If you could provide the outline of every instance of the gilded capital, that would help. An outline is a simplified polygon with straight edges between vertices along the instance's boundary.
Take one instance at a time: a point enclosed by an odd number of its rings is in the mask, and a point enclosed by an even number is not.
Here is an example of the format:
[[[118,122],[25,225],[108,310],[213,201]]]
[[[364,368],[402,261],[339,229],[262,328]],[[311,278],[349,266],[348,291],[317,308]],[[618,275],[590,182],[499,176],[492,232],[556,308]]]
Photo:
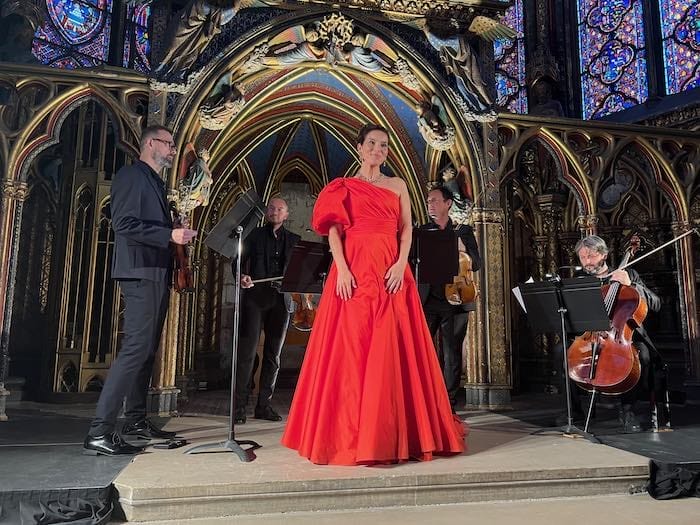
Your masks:
[[[494,209],[484,208],[477,208],[473,210],[472,215],[475,223],[490,224],[498,225],[502,226],[504,222],[504,214],[503,210],[495,208]]]
[[[28,197],[30,190],[29,185],[23,181],[19,181],[3,179],[2,182],[3,194],[3,198],[8,198],[11,200],[16,200],[22,202]]]
[[[687,221],[675,221],[671,223],[671,227],[674,237],[676,237],[689,231],[694,228],[691,223]]]
[[[597,229],[597,225],[600,219],[595,215],[589,214],[591,215],[582,215],[578,216],[577,220],[578,226],[581,231],[583,235],[591,235],[595,233]]]

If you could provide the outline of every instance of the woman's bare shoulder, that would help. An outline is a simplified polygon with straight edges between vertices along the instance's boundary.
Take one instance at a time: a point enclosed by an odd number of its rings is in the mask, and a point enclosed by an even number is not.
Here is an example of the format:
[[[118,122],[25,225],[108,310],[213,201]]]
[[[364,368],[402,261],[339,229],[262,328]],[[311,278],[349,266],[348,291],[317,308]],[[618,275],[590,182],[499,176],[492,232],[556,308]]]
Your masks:
[[[395,177],[387,177],[386,179],[386,183],[396,190],[402,190],[407,188],[407,186],[404,180],[398,177],[394,176]]]

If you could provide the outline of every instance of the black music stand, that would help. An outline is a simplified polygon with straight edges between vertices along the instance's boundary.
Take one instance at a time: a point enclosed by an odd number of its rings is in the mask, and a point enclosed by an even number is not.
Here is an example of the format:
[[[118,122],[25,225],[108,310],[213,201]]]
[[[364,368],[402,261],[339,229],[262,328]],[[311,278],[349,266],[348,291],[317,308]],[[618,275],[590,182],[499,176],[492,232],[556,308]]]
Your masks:
[[[607,331],[610,327],[610,321],[603,304],[600,280],[594,277],[585,277],[563,280],[556,277],[549,281],[521,284],[519,287],[531,327],[537,333],[560,333],[563,350],[563,375],[565,384],[567,407],[567,424],[561,429],[566,437],[583,437],[595,443],[601,442],[587,431],[593,404],[593,398],[589,407],[585,428],[581,430],[573,424],[571,401],[571,390],[568,373],[567,332],[581,333],[587,331]]]
[[[323,243],[301,240],[293,247],[291,256],[282,280],[281,291],[291,293],[306,293],[321,294],[323,289],[332,259],[329,246]]]
[[[417,284],[442,285],[452,283],[454,276],[459,275],[459,262],[458,239],[453,229],[437,230],[424,230],[413,228],[413,239],[410,257],[414,265],[414,276]]]
[[[229,432],[228,439],[222,442],[201,444],[187,450],[185,454],[194,454],[208,452],[235,452],[241,461],[248,462],[255,460],[254,450],[262,447],[257,442],[249,440],[236,441],[235,436],[235,395],[237,356],[239,336],[240,298],[240,286],[242,241],[256,226],[264,215],[262,203],[252,188],[238,199],[234,205],[219,222],[212,229],[204,240],[204,244],[213,250],[229,258],[235,257],[234,274],[234,314],[232,344],[231,385],[229,424]],[[240,445],[250,445],[248,449],[243,449]]]

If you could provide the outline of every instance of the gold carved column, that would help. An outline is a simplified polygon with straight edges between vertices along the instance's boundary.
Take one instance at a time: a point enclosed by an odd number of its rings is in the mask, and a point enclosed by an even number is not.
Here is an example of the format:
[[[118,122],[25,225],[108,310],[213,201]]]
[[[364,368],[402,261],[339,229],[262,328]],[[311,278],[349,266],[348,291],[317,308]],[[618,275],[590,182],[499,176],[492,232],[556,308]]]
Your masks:
[[[484,179],[485,188],[482,208],[473,210],[474,228],[482,257],[482,268],[479,273],[480,295],[477,304],[476,318],[475,343],[468,347],[465,390],[467,406],[496,408],[511,406],[512,368],[511,357],[506,335],[506,308],[509,303],[506,282],[504,212],[499,206],[500,196],[498,177],[496,173],[499,163],[499,152],[496,126],[492,123],[484,123],[483,134],[486,173]]]
[[[0,210],[0,369],[0,421],[7,421],[6,408],[6,402],[9,392],[5,387],[9,371],[9,342],[14,291],[20,227],[23,204],[29,193],[29,187],[26,182],[2,179],[2,206]]]
[[[505,305],[506,301],[504,255],[504,212],[500,209],[478,209],[474,212],[474,225],[480,247],[483,263],[479,282],[480,292],[476,314],[476,344],[468,347],[465,385],[467,406],[498,408],[509,406],[511,397],[511,363],[509,349],[506,344],[506,318]]]
[[[684,329],[683,338],[686,344],[685,356],[686,372],[685,388],[688,394],[688,399],[697,401],[700,397],[700,333],[698,325],[698,310],[696,302],[695,264],[693,253],[693,235],[689,235],[678,241],[676,249],[678,260],[678,276],[680,295],[680,307],[684,321],[681,325]],[[688,222],[673,222],[672,227],[673,236],[676,237],[691,230],[693,226]]]
[[[180,391],[175,384],[178,350],[180,341],[179,330],[182,321],[180,313],[186,300],[171,288],[167,315],[153,369],[153,373],[148,398],[148,413],[157,413],[163,415],[167,415],[177,410],[178,395]],[[149,104],[148,125],[166,125],[167,92],[149,90]],[[175,176],[169,178],[167,170],[165,180],[166,188],[170,187],[169,181],[176,185]],[[175,129],[173,133],[177,142]],[[167,200],[171,200],[170,194]]]

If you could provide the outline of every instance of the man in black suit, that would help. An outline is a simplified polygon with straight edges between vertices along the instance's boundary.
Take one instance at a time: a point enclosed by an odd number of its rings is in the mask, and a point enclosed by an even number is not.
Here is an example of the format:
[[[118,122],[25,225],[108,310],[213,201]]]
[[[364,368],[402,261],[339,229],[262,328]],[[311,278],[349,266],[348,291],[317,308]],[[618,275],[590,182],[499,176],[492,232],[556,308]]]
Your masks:
[[[152,126],[143,130],[140,145],[140,157],[134,164],[121,168],[113,178],[111,189],[112,226],[115,236],[112,278],[119,281],[125,304],[122,345],[101,392],[96,409],[96,414],[84,443],[84,453],[94,455],[132,454],[142,449],[126,443],[115,429],[116,420],[126,397],[124,434],[147,438],[171,438],[176,434],[159,429],[146,418],[146,399],[153,366],[168,306],[172,261],[169,243],[188,244],[198,232],[185,228],[174,229],[166,197],[165,185],[159,174],[163,168],[171,167],[176,151],[172,133],[162,126]]]
[[[476,309],[475,302],[458,305],[450,304],[446,297],[444,285],[419,285],[419,292],[430,332],[433,337],[440,331],[441,335],[441,347],[438,352],[445,382],[453,412],[456,411],[457,397],[462,377],[462,345],[466,336],[469,312]],[[439,186],[429,192],[427,198],[428,213],[432,221],[419,227],[423,230],[438,230],[453,229],[458,239],[458,250],[471,256],[473,272],[481,268],[481,258],[472,227],[465,224],[455,226],[449,216],[450,209],[453,204],[452,193],[446,188]]]
[[[299,236],[285,229],[283,225],[289,214],[286,202],[280,198],[274,198],[269,201],[266,211],[267,224],[252,231],[244,243],[241,265],[242,270],[241,285],[244,290],[241,303],[240,334],[236,372],[236,400],[235,423],[246,423],[246,407],[251,388],[251,380],[261,328],[265,334],[258,398],[254,414],[256,418],[280,422],[281,416],[270,406],[280,366],[280,356],[293,306],[290,295],[279,292],[279,281],[253,284],[254,280],[282,276],[291,256],[293,247],[300,240]]]

